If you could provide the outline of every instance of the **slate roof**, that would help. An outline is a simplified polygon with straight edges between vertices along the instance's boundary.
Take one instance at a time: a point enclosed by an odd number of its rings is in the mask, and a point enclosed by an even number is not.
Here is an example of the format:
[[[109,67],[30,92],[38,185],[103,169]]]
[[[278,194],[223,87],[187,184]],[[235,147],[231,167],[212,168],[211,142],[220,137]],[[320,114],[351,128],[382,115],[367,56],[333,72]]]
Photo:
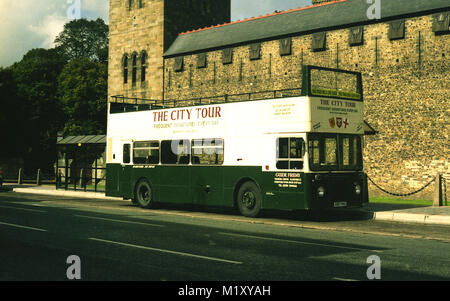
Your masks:
[[[387,21],[409,16],[423,15],[436,12],[450,10],[450,0],[381,0],[381,20],[368,20],[367,11],[370,5],[366,0],[339,0],[332,2],[309,7],[296,9],[245,20],[180,34],[163,56],[171,57],[202,52],[261,41],[296,35],[308,34],[314,32]]]

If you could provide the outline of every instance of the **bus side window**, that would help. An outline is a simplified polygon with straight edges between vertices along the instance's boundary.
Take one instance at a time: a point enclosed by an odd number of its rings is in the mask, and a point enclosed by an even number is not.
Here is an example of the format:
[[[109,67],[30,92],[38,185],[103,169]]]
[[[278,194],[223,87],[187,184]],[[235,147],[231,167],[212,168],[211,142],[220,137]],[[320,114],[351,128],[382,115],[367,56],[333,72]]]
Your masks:
[[[146,141],[142,142],[136,142],[134,143],[133,152],[133,163],[136,164],[159,164],[159,141]]]
[[[278,138],[277,141],[277,166],[276,164],[277,169],[303,169],[303,157],[305,152],[304,147],[305,144],[303,138]]]
[[[223,165],[224,161],[224,143],[223,139],[197,139],[192,141],[192,151],[191,149],[192,157],[192,165]]]
[[[189,164],[190,158],[189,150],[190,150],[190,140],[168,140],[161,142],[161,164],[178,164],[185,165]]]
[[[131,144],[124,144],[123,147],[123,163],[125,164],[129,164],[131,161]]]

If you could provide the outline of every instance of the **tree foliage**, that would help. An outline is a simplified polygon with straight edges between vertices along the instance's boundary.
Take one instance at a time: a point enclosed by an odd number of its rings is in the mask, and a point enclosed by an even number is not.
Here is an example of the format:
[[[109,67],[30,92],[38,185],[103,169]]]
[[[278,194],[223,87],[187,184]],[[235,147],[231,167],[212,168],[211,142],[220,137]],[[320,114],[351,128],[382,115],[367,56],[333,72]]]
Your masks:
[[[64,122],[62,114],[62,109],[56,94],[58,77],[66,62],[59,52],[54,49],[47,50],[43,49],[33,49],[26,54],[20,62],[13,65],[12,68],[13,75],[16,86],[17,97],[16,101],[20,110],[20,118],[16,121],[23,130],[19,138],[26,143],[27,147],[21,152],[25,160],[32,169],[38,168],[40,164],[47,165],[54,161],[56,134],[58,130]]]
[[[60,75],[58,81],[58,94],[63,106],[64,112],[67,117],[64,129],[66,135],[88,135],[104,134],[106,129],[107,89],[107,69],[104,63],[93,62],[86,58],[75,59],[66,65]]]
[[[0,135],[1,141],[0,156],[24,158],[26,170],[34,170],[38,168],[52,170],[56,155],[56,142],[57,132],[64,130],[66,135],[87,135],[104,134],[106,130],[108,35],[108,27],[103,20],[89,21],[84,18],[67,23],[55,42],[57,47],[50,49],[34,49],[25,54],[21,61],[8,68],[0,68]]]
[[[108,57],[108,27],[101,18],[94,21],[90,21],[86,19],[77,19],[65,24],[63,31],[59,34],[55,40],[55,44],[66,56],[68,60],[83,58],[88,58],[93,61],[104,63],[107,63]]]

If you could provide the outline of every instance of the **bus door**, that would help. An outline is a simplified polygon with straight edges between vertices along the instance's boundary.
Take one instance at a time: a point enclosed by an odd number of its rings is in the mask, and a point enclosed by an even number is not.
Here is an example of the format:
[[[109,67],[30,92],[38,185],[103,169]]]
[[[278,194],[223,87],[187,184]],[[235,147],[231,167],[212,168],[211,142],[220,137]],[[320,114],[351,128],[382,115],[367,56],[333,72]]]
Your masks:
[[[189,174],[190,152],[189,153],[190,145],[190,140],[167,140],[161,142],[161,164],[164,166],[160,168],[159,179],[160,183],[159,188],[160,198],[162,202],[175,203],[190,203],[191,199],[189,194],[190,172]]]
[[[279,209],[305,209],[306,205],[304,201],[305,187],[305,162],[306,146],[305,141],[306,135],[299,134],[296,136],[292,136],[276,137],[276,171],[273,182],[275,194],[278,196],[272,205]]]
[[[196,139],[192,141],[191,156],[191,162],[192,164],[190,177],[191,181],[191,190],[193,203],[200,205],[208,205],[217,206],[224,205],[223,190],[223,168],[222,166],[224,162],[224,139]]]
[[[132,185],[131,181],[132,163],[132,141],[122,141],[122,157],[121,168],[119,171],[119,184],[121,195],[125,197],[132,197]]]

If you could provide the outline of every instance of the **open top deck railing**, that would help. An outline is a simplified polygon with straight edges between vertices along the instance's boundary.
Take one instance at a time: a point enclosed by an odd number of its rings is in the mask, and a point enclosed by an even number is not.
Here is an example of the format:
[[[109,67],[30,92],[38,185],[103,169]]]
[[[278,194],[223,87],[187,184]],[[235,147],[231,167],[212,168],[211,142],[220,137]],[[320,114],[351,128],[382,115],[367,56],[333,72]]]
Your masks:
[[[207,105],[219,104],[237,102],[262,100],[269,99],[280,98],[297,97],[302,96],[302,88],[292,88],[290,89],[276,90],[244,93],[197,98],[181,100],[159,100],[138,98],[128,97],[121,95],[112,96],[110,113],[119,113],[140,111],[155,110],[170,108]]]

